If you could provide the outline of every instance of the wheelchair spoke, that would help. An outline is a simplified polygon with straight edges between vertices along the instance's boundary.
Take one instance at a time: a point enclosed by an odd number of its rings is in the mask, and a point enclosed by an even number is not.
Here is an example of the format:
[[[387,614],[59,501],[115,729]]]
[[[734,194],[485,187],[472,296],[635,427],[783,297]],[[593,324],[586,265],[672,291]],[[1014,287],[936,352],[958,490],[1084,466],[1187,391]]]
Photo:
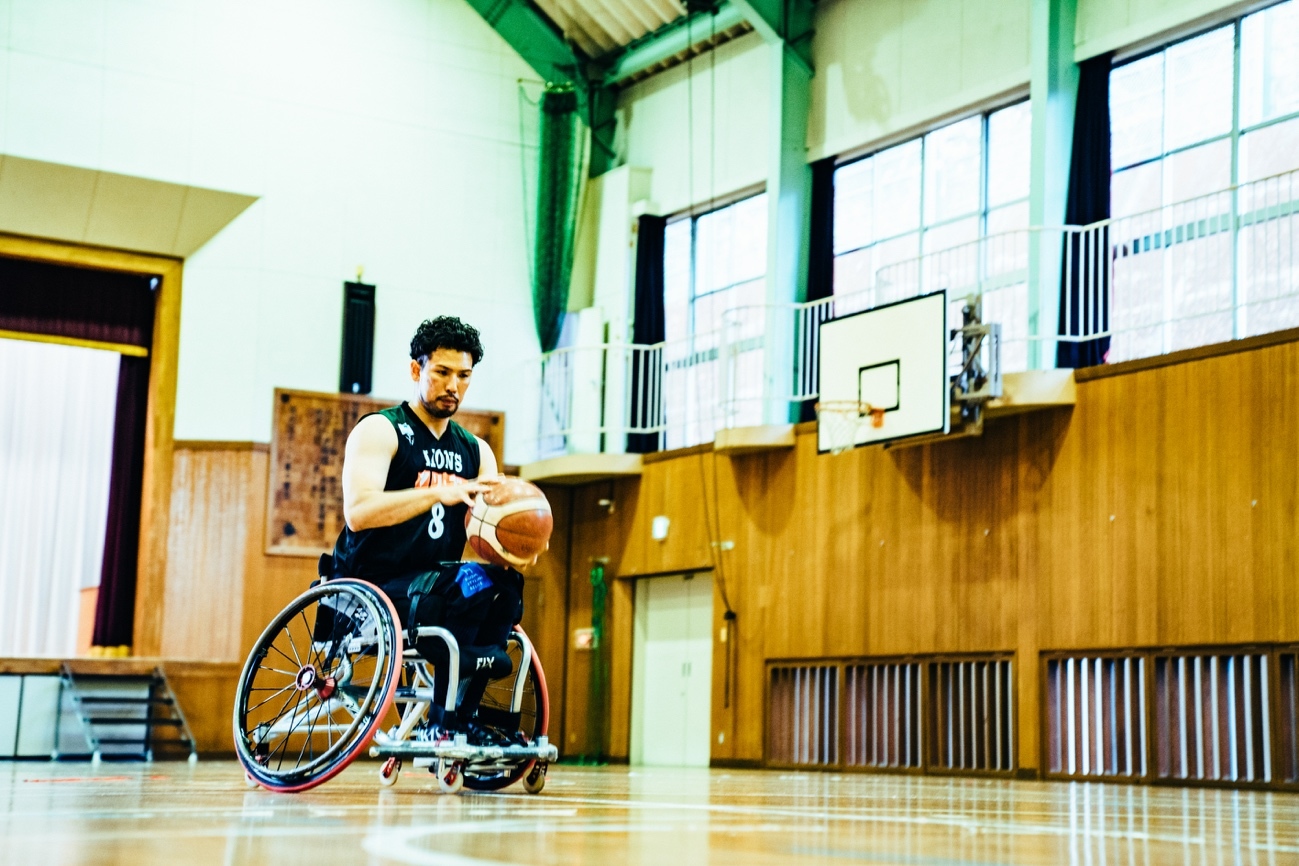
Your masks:
[[[278,772],[282,767],[283,760],[287,752],[287,747],[293,733],[304,717],[305,716],[299,715],[299,710],[304,693],[300,692],[294,706],[293,716],[294,720],[287,731],[284,735],[283,739],[280,745],[270,753],[273,757],[275,752],[283,750],[276,768]]]
[[[280,709],[267,725],[268,734],[273,729],[275,724],[284,717],[284,713],[288,706],[289,702],[294,699],[294,693],[290,692],[286,698]],[[247,717],[247,710],[244,714],[245,720]]]
[[[294,683],[290,683],[290,684],[276,691],[276,692],[252,707],[248,707],[245,711],[245,714],[250,713],[276,698],[277,696],[285,691],[294,687]]]
[[[297,760],[298,765],[301,764],[304,753],[310,751],[310,756],[309,760],[314,760],[314,748],[312,748],[312,744],[314,728],[319,719],[321,710],[324,708],[326,701],[320,701],[315,708],[316,712],[316,718],[308,723],[303,746],[300,750]],[[304,714],[304,718],[310,718],[312,708],[308,707]]]
[[[272,641],[269,645],[269,649],[273,649],[291,663],[295,663],[301,666],[300,662],[296,662],[295,659],[289,656],[285,653]]]
[[[296,672],[285,671],[271,667],[268,665],[263,665],[258,668],[259,671],[270,671],[287,676],[294,679],[297,675]]]

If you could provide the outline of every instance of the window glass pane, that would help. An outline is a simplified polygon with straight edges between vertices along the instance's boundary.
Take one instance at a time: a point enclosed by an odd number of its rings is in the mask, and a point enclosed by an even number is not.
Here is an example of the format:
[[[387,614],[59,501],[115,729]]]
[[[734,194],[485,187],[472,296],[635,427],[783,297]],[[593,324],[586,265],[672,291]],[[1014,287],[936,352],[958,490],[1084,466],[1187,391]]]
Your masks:
[[[937,251],[948,250],[959,245],[977,240],[978,236],[979,221],[977,216],[960,220],[935,228],[925,230],[923,238],[923,250],[926,255]]]
[[[1029,102],[1022,102],[991,114],[988,121],[988,205],[992,207],[1028,197],[1031,148],[1031,110]]]
[[[1162,165],[1157,162],[1140,165],[1112,174],[1111,187],[1111,217],[1121,217],[1156,209],[1162,205],[1163,173]]]
[[[1110,106],[1112,133],[1112,166],[1117,169],[1163,154],[1163,93],[1164,59],[1162,52],[1116,68],[1111,72],[1110,91]]]
[[[687,336],[689,325],[690,239],[691,219],[682,219],[666,225],[665,236],[664,283],[665,293],[665,336],[668,341],[679,340]]]
[[[990,236],[1025,228],[1029,226],[1029,208],[1027,202],[1020,202],[989,211],[987,218],[987,226],[986,233]]]
[[[1240,182],[1245,183],[1299,169],[1299,117],[1243,135],[1240,142]]]
[[[1234,27],[1226,26],[1189,40],[1170,46],[1166,51],[1164,141],[1166,150],[1172,150],[1230,132],[1232,127]]]
[[[919,276],[919,233],[915,232],[876,245],[873,249],[872,276],[873,306],[916,295]]]
[[[766,258],[766,198],[765,193],[696,218],[695,292],[697,296],[758,276],[765,272]]]
[[[920,225],[921,141],[917,139],[875,154],[875,178],[873,202],[874,238],[888,237],[915,230]]]
[[[980,205],[979,189],[982,117],[978,116],[946,126],[924,136],[925,200],[925,223],[934,223],[977,212]]]
[[[874,238],[872,221],[873,203],[873,158],[866,158],[837,168],[834,175],[834,251],[835,255],[869,245]]]
[[[1241,40],[1241,125],[1247,127],[1263,121],[1299,111],[1299,2],[1291,0],[1247,17],[1242,21]]]
[[[1164,190],[1164,204],[1169,204],[1224,190],[1230,186],[1231,143],[1229,139],[1225,139],[1167,156],[1163,161],[1165,167]]]

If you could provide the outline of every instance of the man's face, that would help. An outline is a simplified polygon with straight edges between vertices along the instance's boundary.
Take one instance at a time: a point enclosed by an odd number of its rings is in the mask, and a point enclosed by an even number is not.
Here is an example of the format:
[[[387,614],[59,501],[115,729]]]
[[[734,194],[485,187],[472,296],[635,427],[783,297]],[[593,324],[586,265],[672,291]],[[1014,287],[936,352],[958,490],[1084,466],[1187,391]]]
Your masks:
[[[468,389],[473,369],[473,360],[469,353],[440,347],[430,354],[422,366],[418,360],[411,360],[411,379],[418,383],[417,390],[421,406],[434,418],[449,418],[456,412]]]

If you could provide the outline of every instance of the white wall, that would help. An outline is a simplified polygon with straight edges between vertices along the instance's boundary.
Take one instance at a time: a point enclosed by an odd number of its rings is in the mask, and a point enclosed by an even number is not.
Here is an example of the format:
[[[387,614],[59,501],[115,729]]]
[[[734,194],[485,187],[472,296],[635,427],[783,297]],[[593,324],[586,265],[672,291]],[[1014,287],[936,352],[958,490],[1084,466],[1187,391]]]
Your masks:
[[[812,106],[809,122],[810,160],[856,149],[1028,83],[1030,72],[1030,0],[822,0],[816,8],[813,54],[816,71],[812,84]]]
[[[0,153],[257,195],[261,199],[185,263],[176,437],[185,439],[268,440],[272,389],[277,386],[330,391],[337,389],[343,282],[364,264],[366,281],[378,284],[374,394],[398,398],[408,396],[408,341],[420,319],[444,313],[460,315],[483,331],[487,352],[466,405],[507,411],[507,459],[533,432],[536,399],[509,386],[538,351],[531,313],[520,172],[520,122],[516,80],[532,72],[463,0],[0,0]]]
[[[658,214],[669,214],[708,200],[765,181],[767,176],[769,87],[769,55],[758,34],[750,34],[721,46],[715,53],[715,72],[708,53],[694,60],[692,77],[685,63],[648,78],[622,92],[619,119],[625,137],[627,165],[651,169],[650,196]],[[715,93],[717,116],[713,119],[712,102]],[[690,182],[693,156],[693,188]]]
[[[1078,0],[1075,37],[1075,59],[1080,61],[1099,54],[1127,46],[1206,18],[1225,18],[1259,3],[1236,0]]]

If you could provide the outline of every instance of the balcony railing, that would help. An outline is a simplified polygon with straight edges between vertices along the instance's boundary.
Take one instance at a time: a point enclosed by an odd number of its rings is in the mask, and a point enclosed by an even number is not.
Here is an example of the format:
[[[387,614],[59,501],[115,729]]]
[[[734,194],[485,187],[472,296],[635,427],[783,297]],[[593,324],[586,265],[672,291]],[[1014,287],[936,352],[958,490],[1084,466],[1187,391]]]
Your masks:
[[[825,320],[943,289],[953,306],[948,322],[960,322],[960,306],[970,295],[981,298],[983,321],[1001,323],[1002,371],[1012,372],[1055,367],[1057,343],[1109,340],[1099,347],[1111,363],[1299,326],[1299,173],[1295,171],[1141,213],[1078,227],[1024,229],[990,236],[879,268],[865,284],[825,299],[800,304],[735,307],[724,312],[720,329],[654,345],[606,344],[558,349],[541,357],[541,406],[537,458],[575,452],[622,452],[629,434],[651,437],[655,448],[675,448],[712,440],[717,430],[794,418],[796,405],[816,398],[819,327]],[[1048,276],[1034,280],[1034,269]]]

